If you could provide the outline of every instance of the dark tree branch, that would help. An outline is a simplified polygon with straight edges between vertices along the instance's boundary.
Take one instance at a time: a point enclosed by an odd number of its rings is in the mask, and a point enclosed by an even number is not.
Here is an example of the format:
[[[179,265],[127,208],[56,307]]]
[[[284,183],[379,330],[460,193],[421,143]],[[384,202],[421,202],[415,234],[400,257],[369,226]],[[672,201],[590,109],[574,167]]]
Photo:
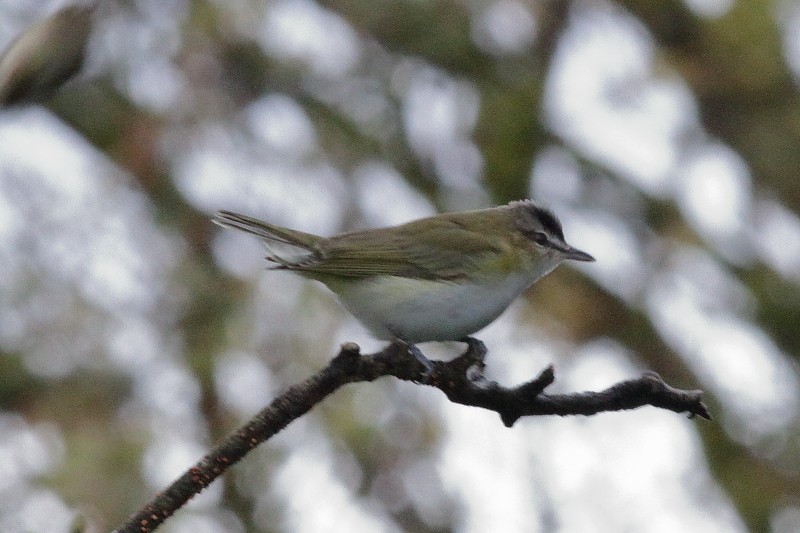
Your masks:
[[[547,394],[543,392],[555,379],[554,369],[550,365],[534,379],[516,387],[505,388],[483,376],[485,348],[480,341],[468,338],[469,348],[465,353],[451,361],[424,361],[409,352],[406,346],[394,343],[376,354],[363,355],[355,343],[346,343],[329,365],[307,380],[291,387],[245,425],[233,433],[119,528],[116,533],[144,533],[153,531],[171,515],[259,444],[267,440],[343,385],[355,382],[372,381],[385,375],[436,387],[443,391],[452,402],[497,411],[506,427],[511,427],[520,417],[536,415],[592,415],[600,412],[626,410],[648,405],[707,419],[711,418],[702,400],[702,391],[687,391],[671,388],[654,372],[647,372],[642,377],[619,383],[603,391],[568,394]]]

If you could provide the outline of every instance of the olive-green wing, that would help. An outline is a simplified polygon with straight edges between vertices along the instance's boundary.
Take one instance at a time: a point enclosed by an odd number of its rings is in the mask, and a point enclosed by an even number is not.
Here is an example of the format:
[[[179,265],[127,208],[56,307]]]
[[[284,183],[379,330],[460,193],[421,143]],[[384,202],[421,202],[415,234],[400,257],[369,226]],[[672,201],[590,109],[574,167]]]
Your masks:
[[[469,229],[456,217],[439,216],[410,223],[395,227],[350,233],[326,239],[318,244],[318,254],[299,264],[283,267],[305,273],[309,277],[339,276],[344,277],[366,277],[376,275],[388,275],[424,279],[457,279],[465,277],[465,270],[492,254],[497,254],[503,249],[502,243],[483,232]]]

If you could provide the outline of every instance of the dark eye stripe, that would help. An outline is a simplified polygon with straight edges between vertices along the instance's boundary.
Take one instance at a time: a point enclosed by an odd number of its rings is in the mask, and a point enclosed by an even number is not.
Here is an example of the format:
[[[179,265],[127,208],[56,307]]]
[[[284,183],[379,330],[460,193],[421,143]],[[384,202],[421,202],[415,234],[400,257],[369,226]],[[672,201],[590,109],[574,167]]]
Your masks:
[[[534,216],[536,216],[544,229],[545,229],[558,238],[563,241],[564,237],[562,226],[556,217],[548,209],[536,206],[534,206]]]

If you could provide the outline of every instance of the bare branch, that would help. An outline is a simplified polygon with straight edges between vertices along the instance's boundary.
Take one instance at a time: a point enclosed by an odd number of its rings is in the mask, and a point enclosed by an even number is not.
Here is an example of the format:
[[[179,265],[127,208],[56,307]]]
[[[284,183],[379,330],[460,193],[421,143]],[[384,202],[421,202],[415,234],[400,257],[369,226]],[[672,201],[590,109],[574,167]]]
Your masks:
[[[274,435],[343,385],[355,382],[372,381],[383,376],[393,376],[399,379],[433,386],[443,391],[452,402],[497,411],[506,427],[511,427],[520,417],[536,415],[592,415],[600,412],[626,410],[647,405],[709,419],[710,415],[702,400],[702,391],[684,391],[669,386],[655,373],[649,372],[638,378],[619,383],[603,391],[566,394],[547,394],[543,392],[555,379],[554,369],[550,365],[535,378],[516,387],[507,388],[485,378],[483,372],[486,349],[480,341],[468,338],[469,348],[465,353],[451,361],[426,361],[413,354],[403,344],[393,344],[374,354],[363,355],[355,343],[345,343],[329,365],[307,380],[291,387],[246,424],[231,434],[200,461],[127,521],[116,533],[145,533],[153,531],[171,515],[254,448]]]

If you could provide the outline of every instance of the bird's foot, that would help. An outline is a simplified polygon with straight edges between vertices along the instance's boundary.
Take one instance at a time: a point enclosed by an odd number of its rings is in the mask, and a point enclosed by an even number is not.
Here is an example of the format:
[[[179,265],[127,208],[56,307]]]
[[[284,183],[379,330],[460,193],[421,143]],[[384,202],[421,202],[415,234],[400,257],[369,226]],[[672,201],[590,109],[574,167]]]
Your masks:
[[[463,375],[471,380],[479,380],[483,378],[483,371],[485,367],[485,357],[488,352],[487,348],[483,342],[473,337],[466,337],[460,340],[467,344],[467,349],[460,355],[448,363],[450,367],[456,369]]]
[[[416,345],[398,338],[395,342],[422,367],[419,382],[425,384],[431,384],[436,380],[437,366],[443,364],[452,369],[457,371],[466,378],[473,381],[483,381],[484,360],[488,350],[483,342],[473,337],[466,337],[460,340],[468,345],[466,350],[456,358],[446,363],[432,361],[426,357]]]
[[[485,344],[480,340],[476,338],[467,336],[460,341],[467,343],[467,350],[460,357],[469,357],[476,363],[484,364],[485,355],[489,352]]]
[[[424,384],[428,384],[431,382],[434,371],[434,363],[424,355],[416,345],[412,343],[398,339],[397,343],[406,350],[406,352],[412,356],[416,362],[420,364],[423,368],[419,382]]]

